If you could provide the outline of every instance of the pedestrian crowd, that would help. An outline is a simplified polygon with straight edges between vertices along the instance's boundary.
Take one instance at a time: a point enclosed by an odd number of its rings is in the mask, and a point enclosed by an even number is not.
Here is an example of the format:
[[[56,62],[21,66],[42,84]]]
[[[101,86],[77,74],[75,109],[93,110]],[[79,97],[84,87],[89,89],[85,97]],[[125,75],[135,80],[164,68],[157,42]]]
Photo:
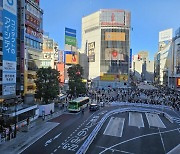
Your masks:
[[[180,92],[170,89],[171,88],[159,87],[161,88],[152,89],[148,89],[130,88],[124,88],[112,89],[114,88],[108,89],[94,90],[90,90],[88,96],[93,100],[97,100],[97,102],[102,102],[109,103],[113,101],[125,102],[136,103],[152,104],[159,105],[163,105],[170,106],[174,109],[178,111],[179,111],[180,107]]]

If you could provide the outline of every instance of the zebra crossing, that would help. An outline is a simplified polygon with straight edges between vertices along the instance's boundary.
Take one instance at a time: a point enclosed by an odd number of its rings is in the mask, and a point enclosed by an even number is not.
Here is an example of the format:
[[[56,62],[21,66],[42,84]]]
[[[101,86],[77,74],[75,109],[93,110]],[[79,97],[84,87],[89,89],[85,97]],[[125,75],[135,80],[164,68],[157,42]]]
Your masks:
[[[105,129],[103,134],[106,135],[120,137],[122,137],[124,126],[125,121],[128,120],[128,126],[131,127],[138,127],[139,129],[142,128],[147,127],[145,128],[163,128],[165,129],[166,127],[162,120],[161,119],[158,114],[152,113],[145,113],[133,112],[129,112],[129,116],[128,118],[112,117],[111,118],[108,123]],[[146,118],[148,123],[148,127],[147,125],[147,123],[145,127],[145,119],[144,120],[142,114],[145,114],[145,118]],[[180,125],[180,119],[179,117],[178,119],[176,119],[179,123]]]
[[[178,124],[179,126],[180,124],[180,118],[176,117],[172,117],[174,122]]]

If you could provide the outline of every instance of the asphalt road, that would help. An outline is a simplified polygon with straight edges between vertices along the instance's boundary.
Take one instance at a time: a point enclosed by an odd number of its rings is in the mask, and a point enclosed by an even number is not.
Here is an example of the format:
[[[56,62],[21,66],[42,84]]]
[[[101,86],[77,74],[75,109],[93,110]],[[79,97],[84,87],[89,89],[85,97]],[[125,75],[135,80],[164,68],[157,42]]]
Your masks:
[[[167,119],[162,116],[160,116],[160,118],[166,127],[167,128],[150,127],[146,117],[145,113],[141,113],[144,124],[144,127],[140,127],[130,126],[129,123],[129,112],[125,112],[123,113],[114,115],[108,118],[101,129],[93,142],[87,152],[87,154],[94,154],[98,153],[103,154],[120,153],[139,154],[164,154],[168,152],[178,145],[179,143],[180,145],[180,127],[179,125],[175,123],[175,124],[170,123]],[[122,137],[117,136],[107,135],[104,132],[106,131],[108,123],[112,117],[115,118],[120,118],[125,119],[124,128],[122,133]]]
[[[50,154],[55,153],[60,154],[58,153],[67,154],[75,153],[80,147],[88,136],[92,131],[98,122],[103,116],[107,111],[107,108],[104,108],[100,110],[95,112],[90,112],[87,108],[84,113],[83,115],[82,113],[76,114],[65,114],[58,117],[49,121],[49,125],[53,122],[59,123],[59,125],[49,132],[44,136],[37,141],[24,151],[23,150],[22,154]]]
[[[176,123],[172,124],[165,118],[161,115],[160,118],[165,126],[167,128],[150,127],[145,113],[138,113],[142,115],[133,116],[133,112],[131,116],[131,122],[129,122],[129,112],[124,112],[112,116],[107,119],[103,125],[95,139],[90,146],[87,152],[88,154],[105,153],[129,153],[146,154],[151,153],[156,154],[166,153],[172,149],[180,143],[180,124]],[[22,154],[68,154],[72,154],[76,153],[81,146],[98,123],[105,114],[110,111],[119,108],[123,108],[127,107],[126,105],[124,106],[113,106],[105,107],[95,112],[89,112],[88,108],[83,115],[82,113],[76,114],[65,114],[53,119],[48,122],[49,124],[54,123],[59,123],[59,125],[45,135],[33,144],[26,149]],[[111,118],[115,118],[120,125],[115,131],[122,131],[115,133],[114,132],[115,136],[110,135],[113,131],[113,127],[111,127],[112,131],[110,130],[106,130],[109,122]],[[167,112],[172,116],[180,119],[180,114],[173,111],[163,109]],[[136,118],[140,118],[137,124],[141,126],[136,128]],[[111,121],[113,122],[109,124],[116,126],[116,122]],[[103,132],[107,131],[108,135]],[[156,123],[158,123],[158,119],[156,119]],[[135,126],[129,126],[134,124]],[[120,136],[116,136],[117,133]]]

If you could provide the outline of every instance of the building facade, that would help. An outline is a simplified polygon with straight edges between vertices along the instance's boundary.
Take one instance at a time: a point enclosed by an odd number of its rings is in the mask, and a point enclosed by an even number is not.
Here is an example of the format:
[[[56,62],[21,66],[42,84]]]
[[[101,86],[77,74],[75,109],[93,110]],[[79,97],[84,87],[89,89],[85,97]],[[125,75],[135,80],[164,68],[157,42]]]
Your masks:
[[[175,89],[180,90],[180,28],[178,28],[175,33],[175,37],[173,38],[172,45],[172,51],[171,62],[169,76],[169,87]]]
[[[21,52],[20,57],[20,64],[21,84],[20,88],[22,93],[27,99],[25,100],[32,100],[30,99],[35,93],[35,91],[36,87],[34,81],[36,77],[36,72],[37,70],[41,65],[40,57],[42,52],[43,38],[43,11],[40,7],[39,4],[39,0],[21,0],[21,14],[20,41]]]
[[[146,51],[140,51],[138,54],[133,56],[132,67],[133,77],[134,75],[136,79],[140,81],[146,81],[144,80],[152,82],[154,81],[154,61],[150,61],[148,58],[148,52]]]
[[[92,14],[82,18],[82,45],[80,63],[84,68],[85,72],[85,78],[92,81],[92,87],[117,87],[123,84],[128,82],[129,72],[129,63],[130,41],[130,11],[120,10],[103,9]]]
[[[48,35],[44,35],[43,38],[43,48],[41,56],[41,63],[40,67],[44,67],[45,68],[50,67],[54,69],[56,69],[56,66],[58,62],[58,54],[59,50],[58,47],[58,43],[53,40],[54,39],[49,38],[49,36]]]
[[[154,67],[155,65],[155,73],[154,71],[155,77],[155,83],[161,85],[168,86],[169,81],[169,77],[171,70],[171,63],[173,62],[172,55],[172,43],[173,45],[172,38],[172,29],[169,29],[159,32],[159,48],[158,52],[157,52],[154,60],[155,62]]]

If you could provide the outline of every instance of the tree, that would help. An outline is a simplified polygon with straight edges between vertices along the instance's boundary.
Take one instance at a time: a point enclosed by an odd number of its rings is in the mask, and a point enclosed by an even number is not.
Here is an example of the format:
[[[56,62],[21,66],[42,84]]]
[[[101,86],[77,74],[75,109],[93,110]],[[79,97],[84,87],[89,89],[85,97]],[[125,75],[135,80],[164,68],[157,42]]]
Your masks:
[[[74,96],[78,96],[80,94],[85,94],[86,92],[86,88],[85,83],[82,82],[83,77],[82,79],[82,77],[84,73],[84,71],[82,67],[80,67],[82,66],[78,64],[76,65],[71,66],[73,67],[68,68],[67,73],[68,71],[69,81],[69,93]]]
[[[49,100],[51,100],[55,98],[56,98],[59,93],[59,72],[57,70],[53,69],[50,67],[46,68],[42,68],[38,69],[37,74],[37,78],[35,82],[36,84],[36,93],[35,97],[38,99],[39,99],[47,104]]]

